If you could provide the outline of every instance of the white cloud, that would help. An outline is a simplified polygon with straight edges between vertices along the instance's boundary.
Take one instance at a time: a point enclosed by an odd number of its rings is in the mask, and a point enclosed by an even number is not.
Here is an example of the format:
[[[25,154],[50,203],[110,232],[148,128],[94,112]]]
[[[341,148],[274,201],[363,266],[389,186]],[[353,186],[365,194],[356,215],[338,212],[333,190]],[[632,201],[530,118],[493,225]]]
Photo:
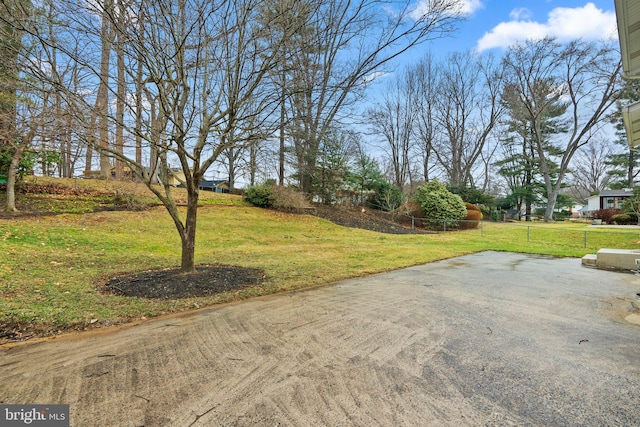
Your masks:
[[[560,42],[581,38],[585,40],[596,40],[616,37],[616,19],[614,11],[604,11],[598,8],[592,3],[587,3],[584,7],[570,8],[558,7],[549,12],[547,23],[541,23],[528,20],[530,16],[522,9],[516,9],[511,12],[512,21],[500,23],[478,41],[477,47],[478,51],[494,48],[505,48],[517,42],[532,39],[536,40],[548,36],[557,38]]]
[[[362,78],[361,83],[368,84],[373,82],[381,78],[382,78],[392,74],[391,73],[380,71],[376,71]]]
[[[532,15],[532,14],[531,10],[525,7],[520,7],[522,8],[513,9],[510,13],[509,15],[512,20],[517,20],[515,21],[530,19]]]
[[[455,6],[452,11],[452,14],[455,13],[465,16],[469,16],[478,10],[484,7],[482,0],[457,0]],[[416,20],[427,14],[431,8],[431,4],[433,0],[418,0],[414,7],[413,11],[410,13],[410,17]]]
[[[484,7],[482,0],[458,0],[458,6],[460,9],[460,13],[466,16],[470,15],[480,9]]]

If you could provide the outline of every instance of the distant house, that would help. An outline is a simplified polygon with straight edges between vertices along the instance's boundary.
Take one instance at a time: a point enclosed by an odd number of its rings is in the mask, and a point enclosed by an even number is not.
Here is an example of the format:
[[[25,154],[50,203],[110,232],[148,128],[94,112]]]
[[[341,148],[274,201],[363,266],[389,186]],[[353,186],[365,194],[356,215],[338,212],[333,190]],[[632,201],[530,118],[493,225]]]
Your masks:
[[[588,215],[595,211],[602,209],[621,209],[624,201],[634,195],[631,189],[624,189],[622,190],[603,190],[597,195],[592,196],[587,199],[587,211]]]
[[[199,188],[202,190],[212,191],[218,193],[229,193],[230,191],[229,180],[204,180],[200,181]]]
[[[229,193],[230,189],[228,180],[202,180],[199,184],[199,189],[209,191],[220,193]],[[167,183],[168,185],[173,187],[184,188],[184,184],[186,180],[184,171],[180,168],[172,168],[168,170]],[[101,171],[84,171],[84,178],[95,178],[97,179],[101,177]],[[129,167],[125,166],[124,165],[123,170],[124,179],[135,179],[135,175]],[[111,177],[115,179],[116,173],[116,169],[114,165],[110,171]]]
[[[229,180],[202,180],[199,184],[199,189],[207,191],[212,191],[218,193],[230,193]],[[176,186],[183,189],[185,184],[180,184]]]

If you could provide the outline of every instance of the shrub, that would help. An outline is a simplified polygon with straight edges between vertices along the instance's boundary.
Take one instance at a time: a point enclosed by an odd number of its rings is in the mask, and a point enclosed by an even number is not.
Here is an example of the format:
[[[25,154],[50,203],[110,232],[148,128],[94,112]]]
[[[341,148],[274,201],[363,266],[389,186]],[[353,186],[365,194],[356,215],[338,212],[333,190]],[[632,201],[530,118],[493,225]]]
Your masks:
[[[463,219],[467,213],[464,203],[460,196],[454,194],[448,191],[444,185],[436,181],[431,181],[417,188],[413,199],[420,205],[428,220],[442,221],[450,225],[457,225],[457,221]]]
[[[287,211],[298,211],[311,207],[304,195],[304,194],[290,187],[278,186],[267,183],[257,186],[252,186],[245,190],[244,194],[247,201],[256,206],[266,208],[272,208]]]
[[[611,217],[611,221],[616,224],[619,225],[631,225],[635,223],[635,220],[630,215],[623,213],[619,213],[621,214],[616,214]]]
[[[371,208],[390,212],[396,211],[400,205],[401,206],[404,201],[404,196],[401,190],[385,181],[381,181],[373,185],[373,189],[374,193],[369,200],[369,205]]]
[[[481,190],[474,187],[458,186],[453,186],[447,185],[446,187],[451,193],[459,195],[463,200],[467,201],[471,204],[489,206],[494,206],[496,202],[493,196]]]
[[[464,202],[465,207],[467,211],[481,211],[480,207],[472,203],[466,202]]]
[[[471,203],[465,202],[465,206],[468,214],[464,217],[463,221],[459,224],[461,229],[470,229],[477,228],[479,224],[483,217],[483,215],[479,207]]]
[[[256,206],[265,208],[272,207],[274,203],[275,199],[275,195],[274,186],[263,184],[264,185],[252,186],[246,189],[245,194],[245,200],[252,204]]]
[[[279,186],[273,186],[273,197],[272,207],[279,210],[290,211],[297,212],[309,208],[310,205],[304,194],[291,187]]]
[[[594,211],[592,215],[594,219],[601,219],[603,223],[611,224],[612,222],[612,217],[617,214],[621,213],[621,211],[616,209],[599,209],[601,210]]]

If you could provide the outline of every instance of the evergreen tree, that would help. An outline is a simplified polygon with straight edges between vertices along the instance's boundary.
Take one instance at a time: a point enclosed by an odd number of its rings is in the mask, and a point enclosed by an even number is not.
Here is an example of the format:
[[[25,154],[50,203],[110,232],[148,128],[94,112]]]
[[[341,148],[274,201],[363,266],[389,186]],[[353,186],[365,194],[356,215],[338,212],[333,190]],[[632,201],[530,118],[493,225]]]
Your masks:
[[[550,136],[558,133],[567,132],[560,119],[566,110],[566,106],[557,98],[554,102],[549,102],[543,110],[539,112],[538,125],[541,131],[536,132],[531,117],[516,88],[512,85],[507,85],[503,91],[502,101],[507,111],[507,136],[502,142],[505,156],[494,165],[498,166],[498,173],[506,179],[510,192],[510,199],[517,209],[525,207],[525,220],[530,221],[534,204],[538,203],[545,190],[540,168],[539,158],[536,152],[537,138],[543,138],[541,145],[550,160],[562,150],[550,142]],[[533,97],[546,97],[552,90],[550,81],[539,80],[532,87]],[[547,167],[557,169],[557,165],[548,159]]]

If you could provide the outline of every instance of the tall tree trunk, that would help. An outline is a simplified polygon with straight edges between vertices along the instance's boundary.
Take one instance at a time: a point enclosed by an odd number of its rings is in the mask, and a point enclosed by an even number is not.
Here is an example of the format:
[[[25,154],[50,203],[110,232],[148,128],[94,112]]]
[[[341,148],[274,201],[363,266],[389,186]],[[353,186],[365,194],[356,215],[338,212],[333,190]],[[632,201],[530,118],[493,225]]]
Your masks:
[[[117,69],[117,89],[116,112],[115,150],[120,156],[124,156],[124,116],[126,91],[125,70],[124,45],[123,34],[126,28],[125,21],[125,15],[126,11],[124,5],[123,0],[118,1],[118,16],[119,22],[116,43]],[[120,180],[124,180],[124,166],[122,160],[116,156],[115,167],[115,171],[116,179]]]
[[[635,175],[634,173],[635,157],[635,151],[631,150],[629,152],[629,159],[627,175],[628,188],[633,188],[634,179]],[[640,222],[640,218],[639,216],[639,220]]]
[[[135,106],[136,104],[135,131],[135,158],[137,163],[142,164],[142,128],[143,120],[142,116],[143,112],[143,82],[144,78],[143,71],[143,55],[141,49],[137,56],[136,85]],[[143,7],[141,7],[138,16],[138,37],[143,37],[145,25]]]
[[[188,203],[184,229],[181,234],[182,249],[181,264],[181,272],[186,273],[195,272],[195,248],[196,234],[197,212],[197,207],[199,196],[197,189],[188,191]]]
[[[279,158],[278,183],[281,187],[284,185],[285,169],[285,121],[286,115],[285,94],[285,90],[286,78],[283,71],[282,76],[282,83],[280,117],[279,142]]]
[[[250,186],[254,186],[255,182],[257,167],[257,141],[252,141],[249,148],[250,150],[249,168],[250,180]],[[234,190],[233,189],[230,185],[230,190]]]
[[[235,161],[235,148],[231,148],[228,152],[229,153],[228,160],[228,176],[229,188],[232,189],[235,185],[236,168]]]
[[[112,7],[112,0],[105,0],[102,17],[101,38],[102,48],[101,52],[100,75],[100,80],[97,94],[98,112],[99,134],[98,143],[100,159],[100,171],[102,178],[107,179],[111,176],[111,170],[110,158],[106,151],[109,147],[109,135],[108,122],[109,100],[108,94],[109,74],[109,64],[111,49],[111,32],[110,19]]]
[[[12,212],[18,211],[15,204],[15,186],[17,178],[17,171],[20,160],[24,152],[27,144],[23,142],[16,145],[15,150],[12,156],[8,170],[7,178],[6,199],[6,203],[5,210]]]

